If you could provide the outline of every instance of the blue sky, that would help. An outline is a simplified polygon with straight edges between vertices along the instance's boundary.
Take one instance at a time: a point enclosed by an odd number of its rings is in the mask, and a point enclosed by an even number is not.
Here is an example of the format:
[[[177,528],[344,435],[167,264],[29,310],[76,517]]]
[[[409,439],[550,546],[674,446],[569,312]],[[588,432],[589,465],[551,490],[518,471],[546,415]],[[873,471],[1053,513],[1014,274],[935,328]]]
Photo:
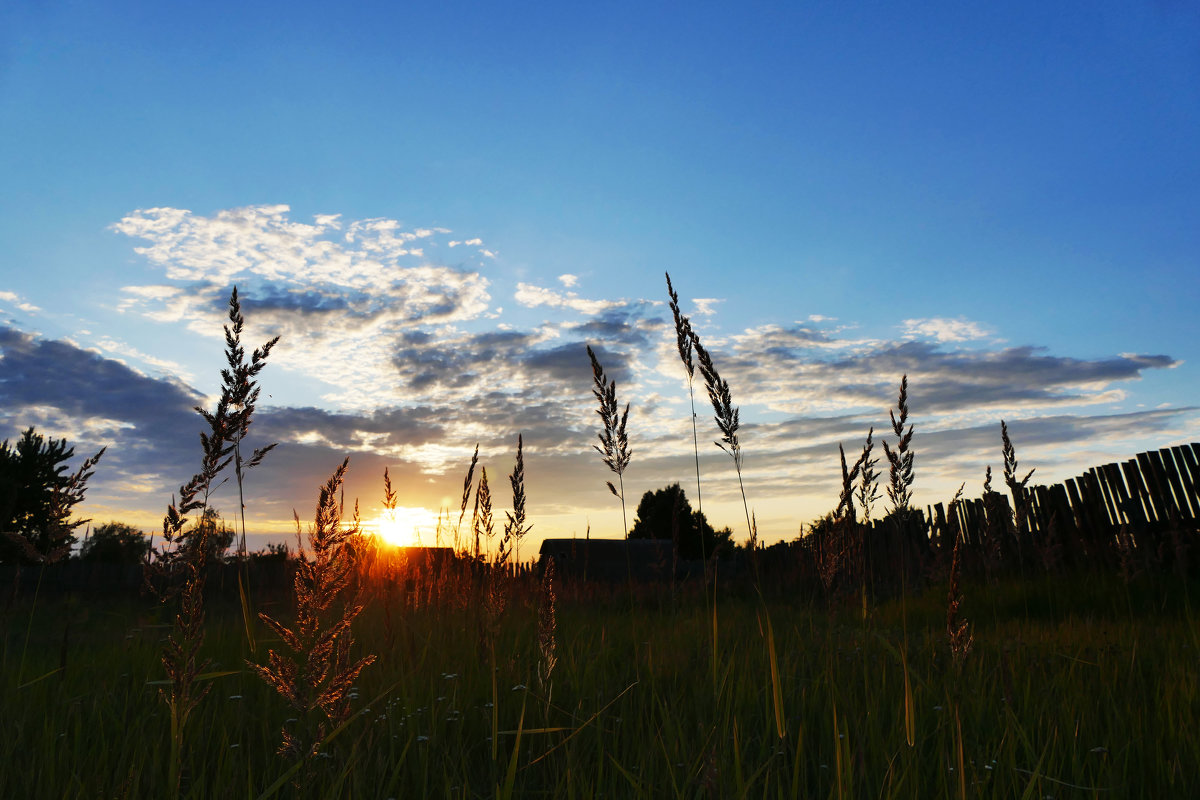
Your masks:
[[[856,451],[870,425],[882,431],[902,373],[910,374],[920,503],[944,501],[963,480],[977,494],[986,464],[999,464],[999,419],[1010,421],[1022,463],[1050,482],[1140,450],[1197,439],[1200,280],[1200,12],[1193,3],[1163,1],[966,6],[954,3],[738,5],[378,5],[8,3],[0,18],[0,437],[32,425],[91,449],[108,444],[86,511],[151,527],[199,459],[189,407],[217,389],[222,305],[234,282],[245,293],[249,338],[284,337],[263,379],[266,403],[257,432],[282,446],[251,481],[249,509],[256,531],[279,530],[314,504],[316,485],[349,453],[353,492],[377,506],[383,465],[400,477],[401,502],[413,508],[455,504],[475,441],[495,487],[505,487],[517,433],[524,433],[534,533],[620,535],[620,517],[591,444],[596,432],[584,343],[597,345],[632,405],[629,498],[679,480],[694,498],[685,379],[674,354],[663,272],[667,270],[742,409],[750,501],[770,542],[836,505],[837,442]],[[740,499],[725,456],[708,444],[702,450],[708,516],[739,531]]]

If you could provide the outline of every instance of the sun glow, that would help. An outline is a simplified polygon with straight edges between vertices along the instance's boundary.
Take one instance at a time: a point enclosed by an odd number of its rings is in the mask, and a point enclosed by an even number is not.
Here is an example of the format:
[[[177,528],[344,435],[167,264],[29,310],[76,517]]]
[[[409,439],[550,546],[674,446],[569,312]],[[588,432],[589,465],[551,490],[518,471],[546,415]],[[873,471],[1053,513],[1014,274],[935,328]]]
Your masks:
[[[385,510],[370,524],[376,534],[384,543],[397,547],[408,547],[433,544],[437,521],[436,515],[423,508],[413,507],[398,507],[391,510]]]

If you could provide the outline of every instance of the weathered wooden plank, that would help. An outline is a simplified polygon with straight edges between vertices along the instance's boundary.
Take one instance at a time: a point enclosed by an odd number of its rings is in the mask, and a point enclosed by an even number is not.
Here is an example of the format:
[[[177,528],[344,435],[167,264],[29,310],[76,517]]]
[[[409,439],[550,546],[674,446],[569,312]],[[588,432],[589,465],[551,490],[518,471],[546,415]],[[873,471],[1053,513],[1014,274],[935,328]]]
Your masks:
[[[1157,516],[1160,522],[1170,522],[1179,517],[1176,509],[1168,487],[1164,483],[1161,471],[1157,470],[1150,453],[1140,453],[1136,457],[1151,498],[1154,503]]]
[[[1083,499],[1077,479],[1071,478],[1064,481],[1073,512],[1082,535],[1086,538],[1090,538],[1096,522],[1092,519],[1092,514]]]
[[[1103,536],[1113,524],[1096,471],[1092,470],[1081,476],[1085,502],[1093,509],[1093,515],[1098,524],[1097,530],[1093,533],[1096,537]]]
[[[1109,489],[1105,475],[1101,468],[1091,468],[1088,474],[1095,480],[1105,504],[1109,525],[1120,525],[1120,514],[1114,498]]]
[[[1200,459],[1195,455],[1190,447],[1181,447],[1177,448],[1178,452],[1177,455],[1186,466],[1186,470],[1191,481],[1192,493],[1197,500],[1198,512],[1200,512]]]
[[[1062,484],[1055,484],[1047,489],[1047,502],[1060,534],[1064,542],[1078,543],[1083,541],[1080,535],[1080,531],[1065,488]]]
[[[1155,509],[1148,496],[1148,492],[1144,485],[1136,460],[1131,460],[1122,463],[1121,467],[1131,494],[1131,499],[1135,501],[1136,506],[1140,507],[1145,518],[1147,524],[1157,523],[1158,519]]]
[[[1144,522],[1139,507],[1135,509],[1132,503],[1131,498],[1120,469],[1116,463],[1104,465],[1103,470],[1107,478],[1107,482],[1114,495],[1114,499],[1118,508],[1118,524],[1128,524],[1136,520]]]
[[[1200,520],[1200,492],[1197,491],[1196,476],[1194,469],[1187,461],[1191,451],[1177,445],[1164,452],[1164,459],[1168,452],[1175,463],[1176,472],[1181,482],[1181,489],[1189,510],[1192,520]]]
[[[1160,450],[1149,454],[1152,462],[1160,473],[1164,482],[1172,493],[1176,518],[1181,520],[1190,518],[1190,511],[1184,490],[1173,458],[1169,450]]]
[[[964,525],[963,532],[964,542],[973,547],[979,547],[983,540],[982,529],[986,523],[982,500],[973,500],[962,504],[962,510],[964,517]]]

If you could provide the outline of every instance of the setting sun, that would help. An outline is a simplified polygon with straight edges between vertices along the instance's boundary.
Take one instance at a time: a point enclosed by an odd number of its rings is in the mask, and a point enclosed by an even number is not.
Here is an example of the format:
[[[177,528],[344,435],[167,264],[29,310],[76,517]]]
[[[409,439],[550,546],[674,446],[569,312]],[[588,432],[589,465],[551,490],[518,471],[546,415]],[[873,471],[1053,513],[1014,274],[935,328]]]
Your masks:
[[[426,509],[417,507],[398,507],[392,510],[384,510],[370,525],[381,540],[390,545],[397,547],[408,547],[422,545],[432,545],[437,523],[436,515]]]

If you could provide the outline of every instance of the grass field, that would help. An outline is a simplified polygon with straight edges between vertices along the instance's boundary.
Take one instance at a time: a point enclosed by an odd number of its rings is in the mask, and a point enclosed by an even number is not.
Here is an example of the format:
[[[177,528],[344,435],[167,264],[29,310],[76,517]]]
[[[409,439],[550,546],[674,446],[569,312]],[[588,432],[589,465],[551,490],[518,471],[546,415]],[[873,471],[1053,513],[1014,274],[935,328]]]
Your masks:
[[[559,587],[552,682],[539,683],[538,586],[514,585],[494,635],[487,634],[481,608],[450,601],[413,607],[398,593],[381,592],[355,622],[356,649],[378,655],[348,694],[354,713],[327,743],[297,786],[277,751],[281,723],[294,713],[242,660],[250,656],[237,597],[210,597],[205,648],[218,674],[189,726],[180,790],[187,797],[488,797],[663,798],[1187,797],[1200,793],[1199,631],[1192,608],[1200,586],[1161,576],[1126,584],[1113,576],[1058,576],[1026,582],[963,586],[962,614],[973,622],[974,647],[957,666],[946,643],[946,586],[864,609],[856,600],[836,610],[725,588],[712,611],[698,587],[647,593],[631,605],[624,587],[593,593]],[[171,625],[164,608],[149,600],[45,596],[14,601],[2,611],[0,793],[3,797],[170,797],[168,707],[158,698],[162,645]],[[286,620],[291,598],[259,598],[259,604]],[[258,662],[278,643],[259,625]]]

